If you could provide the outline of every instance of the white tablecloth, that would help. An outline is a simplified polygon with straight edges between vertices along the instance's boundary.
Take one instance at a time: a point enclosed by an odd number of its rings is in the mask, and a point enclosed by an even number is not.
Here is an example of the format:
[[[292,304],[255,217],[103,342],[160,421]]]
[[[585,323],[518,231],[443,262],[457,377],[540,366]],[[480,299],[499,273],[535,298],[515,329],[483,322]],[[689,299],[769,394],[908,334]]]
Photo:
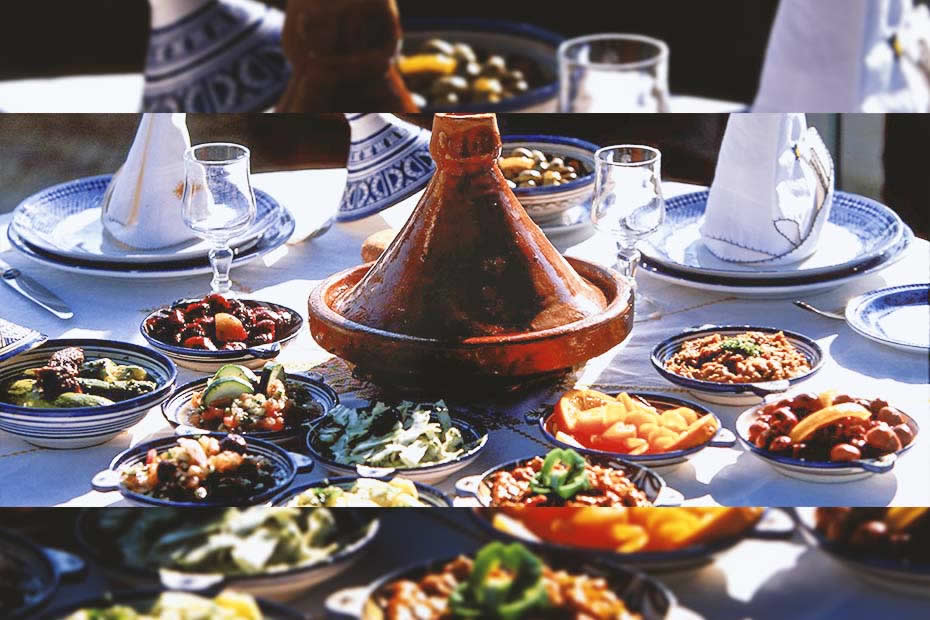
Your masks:
[[[9,112],[51,113],[58,112],[70,113],[85,112],[139,112],[141,104],[144,81],[142,74],[109,74],[103,75],[71,76],[0,81],[0,111]],[[672,96],[672,112],[700,113],[741,111],[747,108],[748,104],[688,96]]]
[[[661,319],[637,323],[629,340],[586,366],[581,382],[627,389],[680,391],[656,374],[648,359],[654,344],[691,326],[709,323],[767,324],[804,333],[816,339],[828,356],[823,370],[804,384],[810,390],[833,388],[884,397],[915,416],[928,429],[928,359],[892,350],[858,336],[842,322],[824,319],[798,309],[787,300],[741,300],[660,283],[640,275],[642,290],[668,308]],[[891,473],[854,483],[838,484],[806,483],[780,475],[743,448],[709,448],[678,468],[662,472],[670,485],[684,494],[689,504],[792,506],[829,505],[930,505],[930,441],[922,437]],[[281,303],[305,313],[307,294],[318,280],[358,263],[360,243],[368,235],[388,225],[398,227],[416,202],[416,196],[375,217],[334,227],[318,239],[295,241],[310,232],[310,223],[325,220],[337,205],[345,175],[344,169],[258,174],[254,184],[270,193],[297,215],[301,235],[279,252],[233,272],[235,287],[259,299]],[[4,231],[10,215],[0,217],[0,256],[58,293],[76,311],[73,320],[61,321],[0,285],[0,315],[54,337],[108,338],[144,344],[137,326],[148,311],[179,298],[201,295],[209,290],[209,276],[160,281],[88,278],[38,266],[9,249]],[[171,431],[156,407],[141,423],[102,446],[73,451],[39,449],[16,437],[0,432],[0,505],[33,505],[103,506],[120,502],[119,494],[93,492],[88,485],[92,475],[106,466],[114,455],[131,445]],[[521,423],[525,412],[540,403],[544,395],[533,395],[494,414],[511,417],[517,429],[495,431],[484,454],[462,474],[479,473],[500,462],[543,450],[537,429]],[[885,272],[843,288],[809,298],[817,307],[837,308],[852,295],[887,285],[928,280],[928,243],[918,240],[907,258]],[[329,358],[305,331],[282,355],[283,362],[304,368]],[[611,260],[612,242],[597,235],[567,248],[568,253],[606,262]],[[712,406],[728,427],[742,408]],[[667,196],[694,190],[693,186],[667,183]],[[179,384],[199,375],[180,368]],[[321,468],[299,479],[318,479],[325,474]],[[454,479],[438,485],[451,492]]]

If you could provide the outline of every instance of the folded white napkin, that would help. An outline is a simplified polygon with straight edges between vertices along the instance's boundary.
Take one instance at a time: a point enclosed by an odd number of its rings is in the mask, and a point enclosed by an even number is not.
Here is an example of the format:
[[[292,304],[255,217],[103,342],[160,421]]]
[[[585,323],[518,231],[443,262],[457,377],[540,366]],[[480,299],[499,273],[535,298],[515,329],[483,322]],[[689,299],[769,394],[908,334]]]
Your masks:
[[[183,154],[191,144],[184,113],[147,113],[143,116],[126,160],[114,176],[103,199],[102,210],[103,225],[108,232],[119,241],[134,248],[151,249],[171,246],[193,238],[193,233],[185,224],[182,217],[182,198],[185,176]]]
[[[788,264],[802,260],[813,253],[824,224],[828,220],[833,198],[834,171],[832,158],[814,128],[808,128],[804,114],[753,114],[732,114],[728,122],[705,212],[705,219],[700,229],[704,245],[721,260],[746,263]]]
[[[913,0],[781,0],[769,42],[759,90],[753,109],[762,112],[784,112],[800,110],[807,112],[930,112],[930,13],[926,6],[914,6]]]

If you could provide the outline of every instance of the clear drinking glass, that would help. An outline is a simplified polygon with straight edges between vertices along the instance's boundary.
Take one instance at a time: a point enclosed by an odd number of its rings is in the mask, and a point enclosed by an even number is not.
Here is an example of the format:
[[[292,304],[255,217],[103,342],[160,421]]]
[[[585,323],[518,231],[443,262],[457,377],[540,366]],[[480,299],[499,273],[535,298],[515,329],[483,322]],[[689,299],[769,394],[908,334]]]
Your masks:
[[[185,153],[185,184],[183,194],[183,218],[188,227],[212,245],[209,255],[214,274],[211,284],[213,292],[227,295],[231,292],[229,274],[234,254],[228,242],[248,229],[256,215],[256,204],[250,176],[250,151],[245,146],[229,143],[207,143],[189,147]]]
[[[558,51],[560,94],[559,112],[669,112],[668,74],[669,48],[663,41],[646,36],[627,34],[596,34],[563,41]]]
[[[592,209],[592,220],[596,229],[612,236],[617,244],[617,268],[635,287],[635,272],[641,256],[635,245],[659,229],[665,218],[665,202],[662,191],[661,178],[661,152],[655,148],[638,145],[617,145],[599,149],[595,154],[595,185]],[[635,306],[649,316],[657,314],[661,309],[655,301],[637,293]]]

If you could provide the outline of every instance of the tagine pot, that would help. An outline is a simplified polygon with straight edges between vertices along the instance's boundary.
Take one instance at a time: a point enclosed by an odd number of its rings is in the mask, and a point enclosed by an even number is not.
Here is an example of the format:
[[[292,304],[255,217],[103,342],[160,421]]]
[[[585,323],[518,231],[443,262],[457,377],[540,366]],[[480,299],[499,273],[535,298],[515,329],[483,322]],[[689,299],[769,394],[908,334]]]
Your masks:
[[[324,349],[354,364],[358,373],[377,382],[412,389],[453,390],[466,387],[521,384],[540,377],[564,373],[622,342],[632,330],[633,294],[628,282],[614,271],[579,259],[563,258],[526,213],[506,183],[496,163],[502,147],[494,114],[459,115],[439,114],[434,121],[430,149],[437,168],[418,205],[396,238],[376,262],[349,269],[326,279],[312,291],[309,301],[309,324],[313,337]]]
[[[290,74],[290,68],[281,46],[284,13],[255,0],[149,0],[151,11],[151,29],[146,58],[143,111],[156,112],[223,113],[261,112],[272,108],[285,90]]]

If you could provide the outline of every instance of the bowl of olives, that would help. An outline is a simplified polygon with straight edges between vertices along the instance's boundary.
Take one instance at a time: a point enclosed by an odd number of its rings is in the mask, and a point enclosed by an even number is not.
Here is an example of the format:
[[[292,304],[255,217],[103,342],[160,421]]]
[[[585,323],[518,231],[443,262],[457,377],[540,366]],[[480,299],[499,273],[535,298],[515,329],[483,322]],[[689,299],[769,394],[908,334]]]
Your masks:
[[[502,21],[477,19],[455,20],[432,19],[428,20],[409,20],[404,23],[404,43],[398,62],[398,68],[418,107],[425,112],[448,111],[477,112],[554,112],[557,106],[558,82],[556,51],[563,37],[529,25]]]
[[[513,135],[502,137],[503,149],[498,164],[506,180],[520,202],[533,220],[544,224],[557,219],[567,210],[582,205],[589,205],[593,197],[594,185],[594,154],[599,147],[590,143],[570,137],[538,135]]]

